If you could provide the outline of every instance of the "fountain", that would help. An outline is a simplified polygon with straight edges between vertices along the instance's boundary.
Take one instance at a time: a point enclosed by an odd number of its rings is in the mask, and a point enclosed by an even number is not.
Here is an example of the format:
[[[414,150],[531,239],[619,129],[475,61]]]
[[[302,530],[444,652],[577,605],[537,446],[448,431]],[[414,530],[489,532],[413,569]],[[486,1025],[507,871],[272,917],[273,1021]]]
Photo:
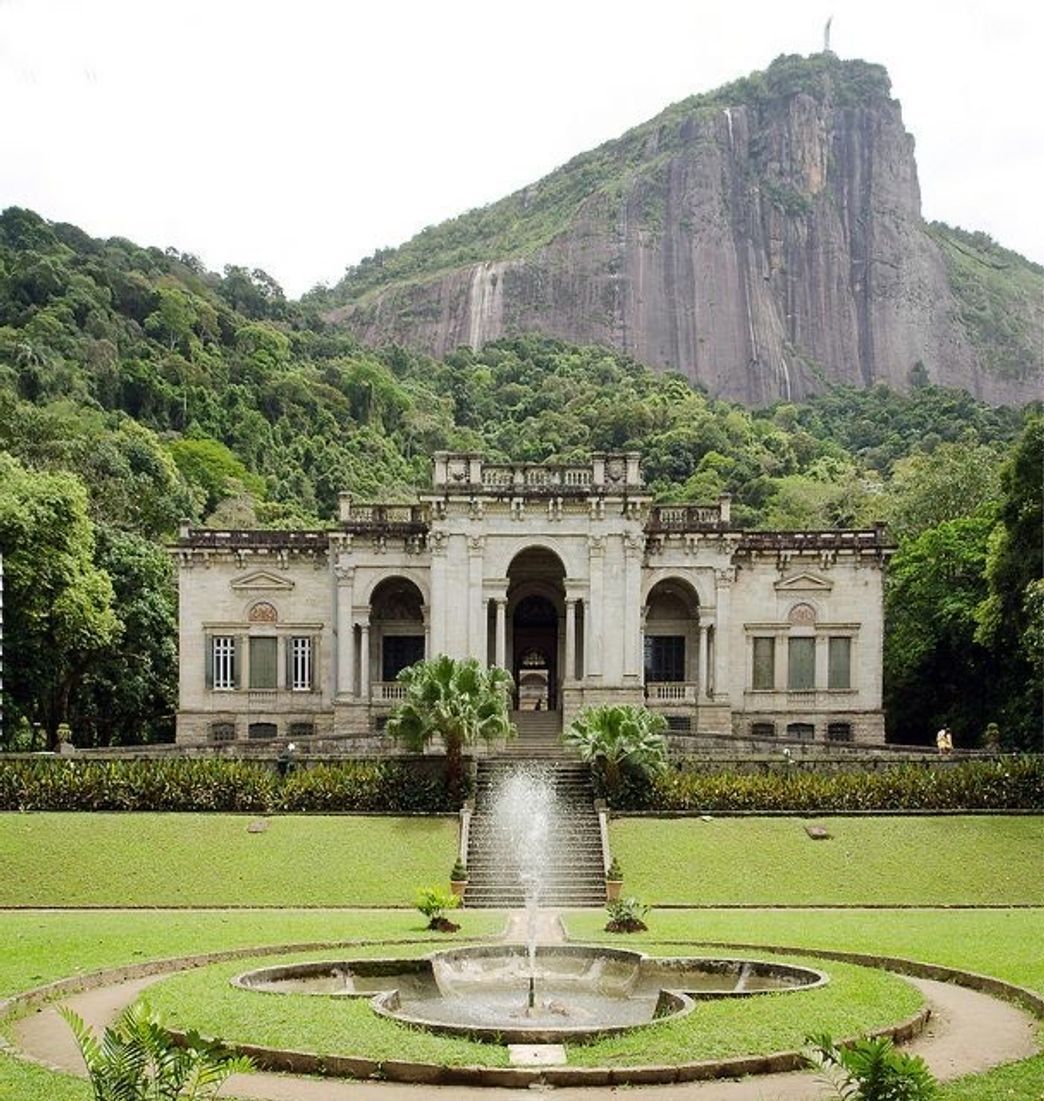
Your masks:
[[[528,765],[512,770],[502,778],[494,794],[493,828],[497,854],[506,867],[515,871],[524,892],[526,920],[525,924],[528,967],[527,986],[527,1012],[532,1017],[536,1010],[536,952],[539,933],[539,914],[542,888],[548,864],[549,849],[557,819],[557,810],[553,787],[547,774],[536,766]]]
[[[749,997],[773,991],[809,989],[828,982],[822,972],[780,963],[737,959],[657,958],[622,949],[573,945],[539,945],[541,892],[556,824],[556,801],[550,778],[539,769],[528,765],[506,775],[496,791],[494,824],[497,858],[516,873],[525,890],[524,943],[471,946],[436,952],[423,959],[367,959],[282,965],[249,972],[234,979],[233,984],[253,991],[369,998],[376,1014],[432,1031],[497,1043],[546,1043],[579,1042],[689,1014],[699,999]]]

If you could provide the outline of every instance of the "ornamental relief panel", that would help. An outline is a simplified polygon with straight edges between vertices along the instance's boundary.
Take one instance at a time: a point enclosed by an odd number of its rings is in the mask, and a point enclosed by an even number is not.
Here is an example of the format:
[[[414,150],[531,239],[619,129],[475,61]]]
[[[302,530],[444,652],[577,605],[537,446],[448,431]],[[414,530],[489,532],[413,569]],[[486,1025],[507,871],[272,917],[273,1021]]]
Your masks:
[[[276,623],[278,620],[278,613],[276,607],[268,601],[258,601],[249,608],[248,615],[248,622],[253,623]]]

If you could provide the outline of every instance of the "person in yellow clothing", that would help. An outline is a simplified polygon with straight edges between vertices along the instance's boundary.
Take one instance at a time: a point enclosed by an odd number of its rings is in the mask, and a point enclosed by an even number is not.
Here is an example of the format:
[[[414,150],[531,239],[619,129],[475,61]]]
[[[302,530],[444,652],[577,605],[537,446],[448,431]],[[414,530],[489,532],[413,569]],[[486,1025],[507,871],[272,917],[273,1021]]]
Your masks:
[[[953,747],[951,730],[947,727],[943,727],[937,732],[936,739],[937,748],[940,753],[945,755],[951,752]]]

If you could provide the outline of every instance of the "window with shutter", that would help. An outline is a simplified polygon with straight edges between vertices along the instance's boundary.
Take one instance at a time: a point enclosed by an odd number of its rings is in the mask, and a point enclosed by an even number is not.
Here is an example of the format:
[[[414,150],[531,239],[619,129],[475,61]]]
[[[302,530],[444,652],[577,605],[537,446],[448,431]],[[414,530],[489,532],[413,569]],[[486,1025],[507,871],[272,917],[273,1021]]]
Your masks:
[[[756,637],[752,640],[753,650],[752,688],[756,690],[772,690],[775,686],[775,637]]]
[[[846,636],[829,637],[828,654],[828,688],[840,690],[851,688],[851,638]]]
[[[277,637],[251,637],[249,641],[250,649],[249,688],[261,690],[272,690],[277,688],[277,672],[278,642]]]
[[[815,686],[815,639],[811,637],[795,637],[789,639],[788,658],[788,688],[793,691],[812,691]]]

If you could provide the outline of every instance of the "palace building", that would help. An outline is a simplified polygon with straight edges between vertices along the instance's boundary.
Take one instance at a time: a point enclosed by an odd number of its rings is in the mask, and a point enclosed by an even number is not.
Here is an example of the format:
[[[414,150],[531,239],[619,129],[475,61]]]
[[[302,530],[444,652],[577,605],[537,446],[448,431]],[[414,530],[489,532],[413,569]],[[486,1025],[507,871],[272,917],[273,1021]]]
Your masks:
[[[731,527],[729,498],[707,505],[655,505],[643,485],[638,453],[598,454],[587,464],[493,463],[474,453],[435,454],[432,489],[412,504],[358,504],[342,494],[338,526],[316,531],[182,529],[176,548],[180,593],[180,698],[176,739],[186,745],[319,735],[381,752],[383,721],[403,692],[397,673],[422,657],[443,653],[503,665],[515,680],[515,710],[545,710],[565,724],[585,705],[638,702],[663,712],[674,735],[869,743],[884,741],[881,689],[884,567],[890,552],[882,529],[794,532],[744,531]]]

